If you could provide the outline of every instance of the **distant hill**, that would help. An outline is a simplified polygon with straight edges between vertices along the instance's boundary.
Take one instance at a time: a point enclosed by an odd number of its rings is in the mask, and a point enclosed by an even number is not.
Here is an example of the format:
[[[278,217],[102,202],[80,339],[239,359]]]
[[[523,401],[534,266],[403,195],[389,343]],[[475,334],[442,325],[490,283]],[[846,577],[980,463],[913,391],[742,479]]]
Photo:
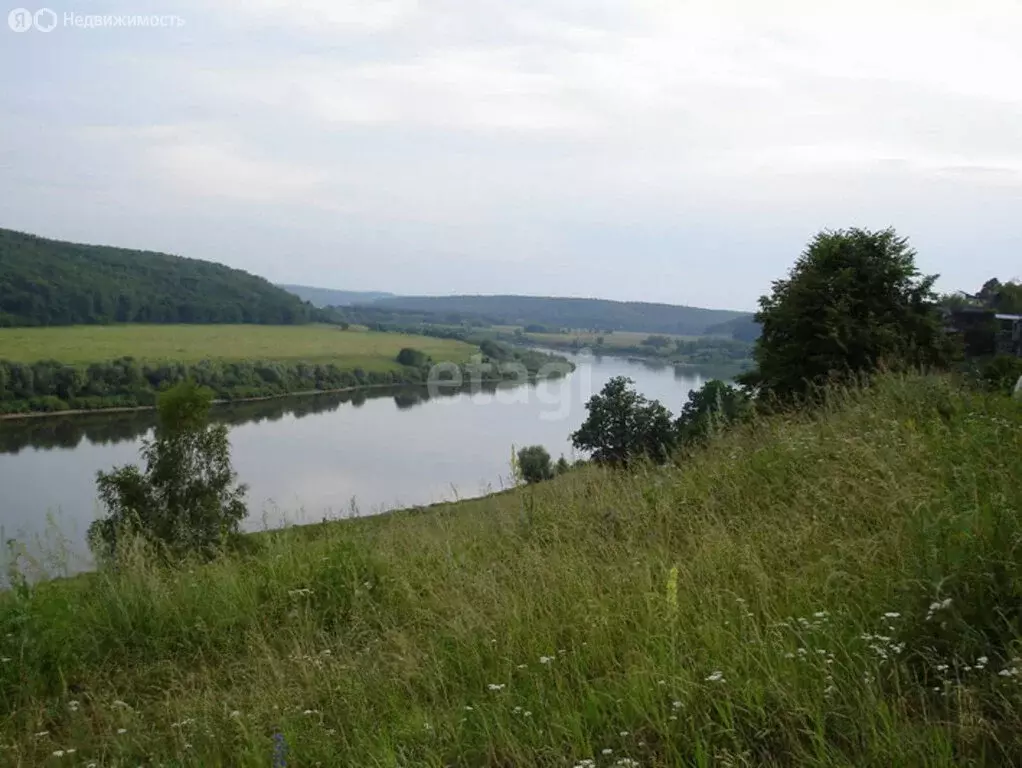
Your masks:
[[[317,312],[313,307],[262,278],[220,264],[159,253],[52,240],[0,228],[0,326],[99,324],[118,322],[167,323],[232,323],[295,324],[309,322]]]
[[[748,314],[720,324],[709,327],[706,331],[707,335],[727,336],[740,341],[753,342],[757,340],[761,333],[761,326],[755,320],[753,315]]]
[[[459,316],[465,320],[480,319],[496,324],[520,325],[537,324],[554,328],[591,329],[652,332],[702,336],[709,328],[749,314],[736,311],[708,309],[675,305],[637,302],[622,302],[600,299],[518,296],[501,296],[397,297],[374,300],[369,306],[374,311],[388,310],[429,313],[451,319]]]
[[[319,308],[324,308],[332,306],[350,306],[356,304],[369,304],[379,299],[396,297],[394,293],[338,290],[296,285],[283,285],[279,287],[295,295]]]

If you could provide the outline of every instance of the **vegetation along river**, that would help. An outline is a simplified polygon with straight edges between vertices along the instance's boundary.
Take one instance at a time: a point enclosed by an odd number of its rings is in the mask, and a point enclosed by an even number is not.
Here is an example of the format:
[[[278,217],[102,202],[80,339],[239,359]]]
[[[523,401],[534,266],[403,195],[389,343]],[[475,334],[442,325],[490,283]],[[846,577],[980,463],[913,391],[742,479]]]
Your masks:
[[[584,421],[586,400],[614,375],[633,378],[638,392],[661,401],[676,415],[692,389],[700,387],[706,378],[691,370],[613,357],[576,356],[576,371],[563,379],[495,390],[449,393],[431,399],[423,388],[321,395],[233,405],[214,409],[214,419],[229,424],[233,463],[240,481],[249,485],[247,530],[303,523],[476,496],[508,487],[512,446],[543,444],[554,457],[575,458],[568,436]],[[94,485],[97,471],[137,461],[141,441],[151,430],[155,417],[152,412],[104,414],[0,422],[0,531],[5,542],[15,538],[40,558],[51,575],[90,567],[84,532],[101,510]]]

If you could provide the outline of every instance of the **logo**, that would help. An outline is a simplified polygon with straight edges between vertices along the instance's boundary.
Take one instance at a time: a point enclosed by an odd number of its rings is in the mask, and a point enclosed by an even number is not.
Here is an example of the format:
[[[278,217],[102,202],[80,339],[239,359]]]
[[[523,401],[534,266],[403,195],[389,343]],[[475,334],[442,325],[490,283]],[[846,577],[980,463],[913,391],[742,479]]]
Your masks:
[[[42,8],[34,14],[33,18],[36,29],[42,32],[50,32],[57,24],[57,15],[53,10],[46,8]]]
[[[8,13],[8,24],[11,30],[18,32],[24,32],[30,30],[33,25],[33,15],[31,11],[23,8],[15,8]]]

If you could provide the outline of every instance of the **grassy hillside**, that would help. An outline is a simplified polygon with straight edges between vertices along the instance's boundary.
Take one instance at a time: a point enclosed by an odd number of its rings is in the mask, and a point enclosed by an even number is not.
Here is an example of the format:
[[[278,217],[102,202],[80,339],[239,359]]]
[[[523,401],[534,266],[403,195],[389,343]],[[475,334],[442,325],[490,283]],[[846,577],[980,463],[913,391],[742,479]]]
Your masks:
[[[8,764],[182,765],[532,766],[1003,765],[1022,763],[1019,560],[1022,497],[1017,458],[1022,447],[1022,412],[1012,400],[964,393],[942,378],[888,378],[870,391],[839,394],[822,413],[762,421],[723,438],[677,467],[622,474],[588,468],[536,487],[437,509],[261,535],[250,553],[208,565],[160,571],[142,554],[117,570],[0,595],[0,741]]]
[[[259,277],[219,264],[160,253],[58,241],[0,228],[0,326],[64,325],[121,322],[166,323],[242,323],[287,324],[308,322],[315,310],[297,297]]]
[[[395,358],[402,347],[413,347],[440,361],[465,362],[478,348],[460,341],[407,335],[361,331],[342,331],[334,326],[316,325],[297,326],[195,325],[116,325],[112,326],[79,326],[67,328],[26,328],[0,329],[0,359],[29,363],[41,360],[55,360],[65,363],[87,363],[105,361],[128,356],[147,361],[195,362],[208,359],[234,361],[259,360],[330,362],[346,368],[360,367],[366,370],[392,370],[398,368]]]
[[[335,306],[349,306],[355,304],[361,304],[370,303],[379,299],[392,297],[396,294],[384,292],[350,291],[295,285],[280,285],[279,287],[320,308]]]
[[[466,320],[477,319],[493,325],[522,325],[539,324],[562,328],[657,332],[684,335],[702,335],[708,327],[742,316],[741,312],[638,302],[621,302],[598,299],[521,296],[479,296],[411,297],[402,296],[375,300],[370,308],[377,313],[387,310],[433,313],[447,323],[456,317]]]

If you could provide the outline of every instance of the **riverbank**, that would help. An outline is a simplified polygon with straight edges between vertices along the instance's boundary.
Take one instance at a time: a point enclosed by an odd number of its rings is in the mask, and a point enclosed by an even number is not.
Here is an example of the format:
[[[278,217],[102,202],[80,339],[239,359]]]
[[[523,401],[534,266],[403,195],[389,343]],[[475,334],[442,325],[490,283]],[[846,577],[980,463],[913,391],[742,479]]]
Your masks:
[[[457,340],[322,327],[282,327],[116,326],[62,329],[0,329],[0,415],[97,411],[119,412],[153,405],[159,390],[189,378],[213,391],[216,400],[238,402],[315,392],[353,391],[362,388],[424,384],[435,366],[444,366],[444,377],[493,381],[556,373],[550,365],[563,359],[531,352],[513,352],[498,344],[491,351],[500,356],[484,356],[479,347]],[[107,360],[94,357],[104,352],[128,350],[133,342],[139,345],[130,355]],[[272,351],[273,358],[244,358],[247,352]],[[192,347],[175,347],[195,338],[200,330],[205,341]],[[177,358],[165,358],[176,348]],[[565,362],[560,373],[571,370]],[[203,351],[217,356],[199,357]]]
[[[558,333],[550,332],[527,332],[520,328],[501,326],[478,332],[472,339],[488,336],[503,342],[520,345],[529,345],[560,353],[576,354],[584,350],[596,355],[615,356],[633,360],[699,369],[718,369],[736,375],[752,368],[753,344],[724,337],[712,336],[699,337],[629,332],[571,331]]]
[[[244,551],[207,564],[165,571],[142,552],[127,557],[119,569],[13,591],[0,597],[0,735],[4,761],[28,766],[68,761],[121,767],[154,761],[186,766],[277,765],[589,765],[902,765],[1019,764],[1022,738],[1015,726],[1022,702],[1018,596],[1021,494],[1015,457],[1022,448],[1022,412],[1009,398],[965,392],[943,377],[886,378],[868,391],[836,393],[822,412],[769,418],[718,438],[674,467],[618,473],[587,466],[550,482],[483,499],[258,535]]]
[[[240,405],[294,398],[365,392],[376,392],[404,388],[426,388],[430,385],[420,380],[416,382],[387,383],[359,385],[333,389],[290,392],[264,396],[229,399],[214,399],[213,404],[217,407]],[[0,413],[0,422],[91,415],[155,412],[155,405],[140,406],[58,410],[42,412],[24,412]],[[494,388],[510,380],[501,378],[479,378],[474,384],[487,388]],[[457,391],[471,391],[471,386],[447,384],[441,384],[437,387],[444,392]],[[526,383],[534,383],[545,378],[533,373],[519,380]]]

